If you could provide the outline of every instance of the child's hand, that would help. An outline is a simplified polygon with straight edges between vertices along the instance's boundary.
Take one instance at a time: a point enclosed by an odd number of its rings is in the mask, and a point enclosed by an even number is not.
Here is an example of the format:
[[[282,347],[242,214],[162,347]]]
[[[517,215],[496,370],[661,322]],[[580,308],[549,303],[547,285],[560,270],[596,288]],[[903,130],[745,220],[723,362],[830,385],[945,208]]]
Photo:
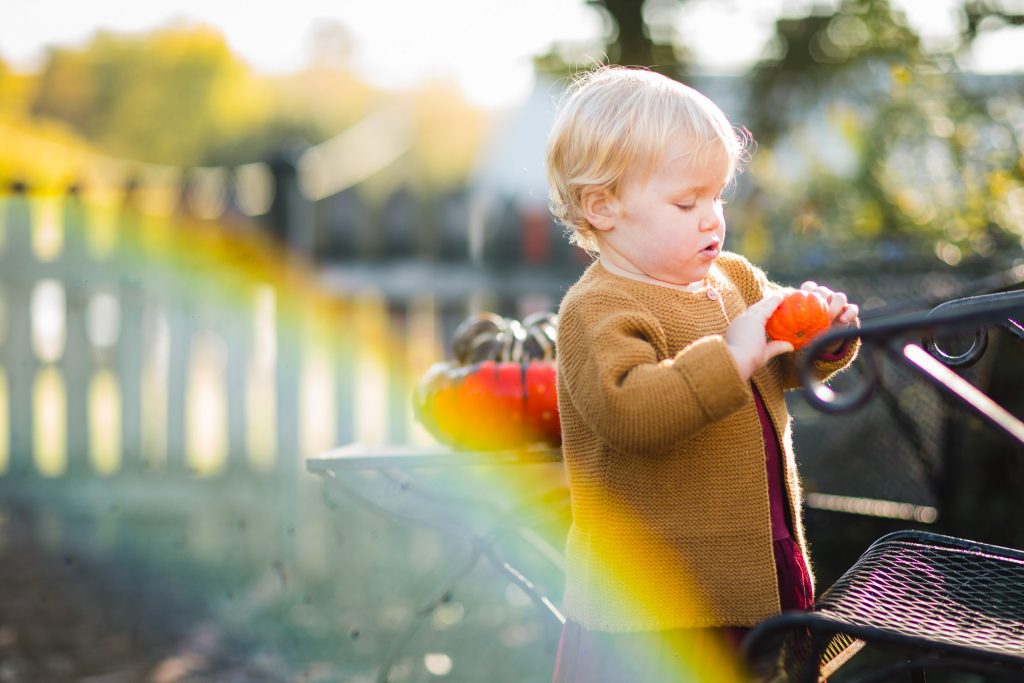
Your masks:
[[[816,293],[828,303],[829,315],[833,325],[849,326],[859,316],[859,306],[848,302],[845,293],[835,291],[811,281],[802,283],[800,290]],[[825,353],[834,353],[840,349],[844,342],[839,342],[832,348],[825,349]]]
[[[741,377],[745,380],[774,357],[793,350],[792,343],[781,341],[768,341],[765,332],[766,321],[783,300],[782,294],[772,294],[751,306],[731,323],[725,334],[725,341],[734,358]]]

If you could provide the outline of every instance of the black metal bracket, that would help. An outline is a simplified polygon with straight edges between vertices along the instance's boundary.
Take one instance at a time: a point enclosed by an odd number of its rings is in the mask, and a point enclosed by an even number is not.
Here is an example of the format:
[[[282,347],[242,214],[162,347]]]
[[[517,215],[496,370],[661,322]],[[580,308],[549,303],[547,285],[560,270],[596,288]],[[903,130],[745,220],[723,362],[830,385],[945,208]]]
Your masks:
[[[965,367],[977,361],[987,347],[987,327],[996,325],[1024,343],[1024,327],[1017,321],[1024,319],[1024,290],[962,298],[944,303],[927,312],[880,318],[865,322],[861,327],[829,331],[814,341],[799,359],[799,371],[806,399],[816,409],[830,413],[849,412],[864,405],[882,382],[879,359],[883,354],[906,366],[989,423],[1024,446],[1024,423],[947,367]],[[865,378],[854,390],[838,394],[813,376],[813,362],[828,348],[859,337],[862,343],[861,357]],[[942,351],[935,339],[962,332],[974,332],[975,340],[968,352],[954,356]]]
[[[954,355],[945,352],[934,338],[926,339],[924,345],[928,352],[948,367],[961,368],[971,366],[979,360],[987,348],[988,340],[988,329],[986,325],[976,328],[974,341],[968,350],[960,354]],[[978,305],[995,305],[999,303],[1013,303],[1021,301],[1021,291],[1015,291],[970,297],[948,301],[933,308],[926,317],[954,314],[960,311],[967,311]],[[1014,318],[1009,317],[994,324],[1018,340],[1024,342],[1024,326]]]

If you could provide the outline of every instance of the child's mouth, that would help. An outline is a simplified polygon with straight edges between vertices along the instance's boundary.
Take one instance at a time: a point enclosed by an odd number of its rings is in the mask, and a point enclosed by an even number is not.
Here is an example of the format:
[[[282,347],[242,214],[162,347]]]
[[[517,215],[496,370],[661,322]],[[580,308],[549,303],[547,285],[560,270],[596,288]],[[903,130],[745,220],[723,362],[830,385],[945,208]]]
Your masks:
[[[720,253],[720,245],[716,243],[708,246],[701,250],[701,254],[702,254],[709,258],[713,258],[717,257]]]

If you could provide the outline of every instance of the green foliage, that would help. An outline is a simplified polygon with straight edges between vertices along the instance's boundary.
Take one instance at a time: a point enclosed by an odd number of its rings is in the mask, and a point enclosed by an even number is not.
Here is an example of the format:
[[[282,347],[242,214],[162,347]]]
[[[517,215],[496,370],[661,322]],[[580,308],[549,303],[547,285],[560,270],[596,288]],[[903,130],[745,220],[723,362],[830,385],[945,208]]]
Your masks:
[[[599,45],[584,46],[555,44],[547,53],[535,57],[536,68],[542,72],[559,76],[567,76],[596,62],[647,67],[675,78],[686,72],[690,56],[687,47],[676,40],[672,20],[675,16],[675,9],[689,0],[585,0],[603,17],[606,30]]]
[[[837,8],[817,8],[804,15],[779,17],[767,55],[735,88],[746,90],[746,107],[728,114],[750,129],[759,144],[730,215],[740,251],[781,270],[840,267],[844,260],[910,259],[954,265],[967,258],[1018,258],[1024,227],[1024,131],[1019,123],[1024,113],[1019,77],[1008,84],[959,70],[956,50],[967,51],[973,40],[991,27],[1024,24],[1024,14],[1012,12],[996,1],[964,0],[961,36],[944,51],[927,50],[904,15],[887,0],[842,0]],[[670,14],[687,0],[648,0],[644,3],[592,0],[611,20],[605,53],[611,63],[649,65],[684,81],[689,80],[686,45],[665,46],[655,38],[666,33],[639,20]],[[537,61],[539,68],[567,74],[586,64],[565,64],[556,50]]]
[[[752,225],[754,255],[788,267],[819,264],[852,257],[905,259],[938,258],[952,266],[969,257],[1019,256],[1023,225],[1024,177],[1019,159],[1024,142],[1012,121],[1024,110],[1024,99],[999,88],[991,79],[959,72],[952,54],[927,53],[903,16],[885,0],[844,0],[836,12],[778,21],[776,54],[753,70],[748,121],[762,147],[750,168],[751,195],[745,200],[743,219]]]
[[[760,105],[750,110],[751,124],[762,143],[771,144],[786,128],[793,113],[813,105],[835,88],[838,79],[845,86],[856,86],[867,74],[862,73],[865,63],[888,64],[914,64],[923,60],[918,38],[908,26],[902,16],[892,11],[887,0],[845,0],[836,13],[816,14],[795,18],[785,17],[777,20],[773,50],[777,54],[762,61],[751,73],[751,99]]]

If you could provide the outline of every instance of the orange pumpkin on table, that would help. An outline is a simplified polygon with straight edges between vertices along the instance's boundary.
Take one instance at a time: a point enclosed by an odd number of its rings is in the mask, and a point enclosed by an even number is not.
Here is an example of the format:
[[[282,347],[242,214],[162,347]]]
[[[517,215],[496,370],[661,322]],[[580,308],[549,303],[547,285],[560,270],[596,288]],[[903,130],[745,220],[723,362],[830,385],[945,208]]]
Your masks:
[[[443,442],[458,448],[484,450],[515,448],[537,443],[558,447],[561,441],[556,389],[556,367],[553,361],[533,361],[522,363],[489,361],[462,366],[446,362],[433,365],[417,384],[414,401],[417,417],[430,433]]]
[[[550,312],[535,312],[520,322],[483,311],[469,317],[455,329],[452,344],[453,361],[436,363],[421,378],[414,391],[414,407],[418,420],[438,440],[460,449],[485,450],[518,448],[536,444],[558,447],[561,442],[556,386],[556,355],[557,315]]]
[[[770,339],[789,342],[798,350],[806,346],[812,340],[829,329],[831,322],[827,302],[818,294],[800,290],[786,296],[768,320],[766,326],[766,331]]]

